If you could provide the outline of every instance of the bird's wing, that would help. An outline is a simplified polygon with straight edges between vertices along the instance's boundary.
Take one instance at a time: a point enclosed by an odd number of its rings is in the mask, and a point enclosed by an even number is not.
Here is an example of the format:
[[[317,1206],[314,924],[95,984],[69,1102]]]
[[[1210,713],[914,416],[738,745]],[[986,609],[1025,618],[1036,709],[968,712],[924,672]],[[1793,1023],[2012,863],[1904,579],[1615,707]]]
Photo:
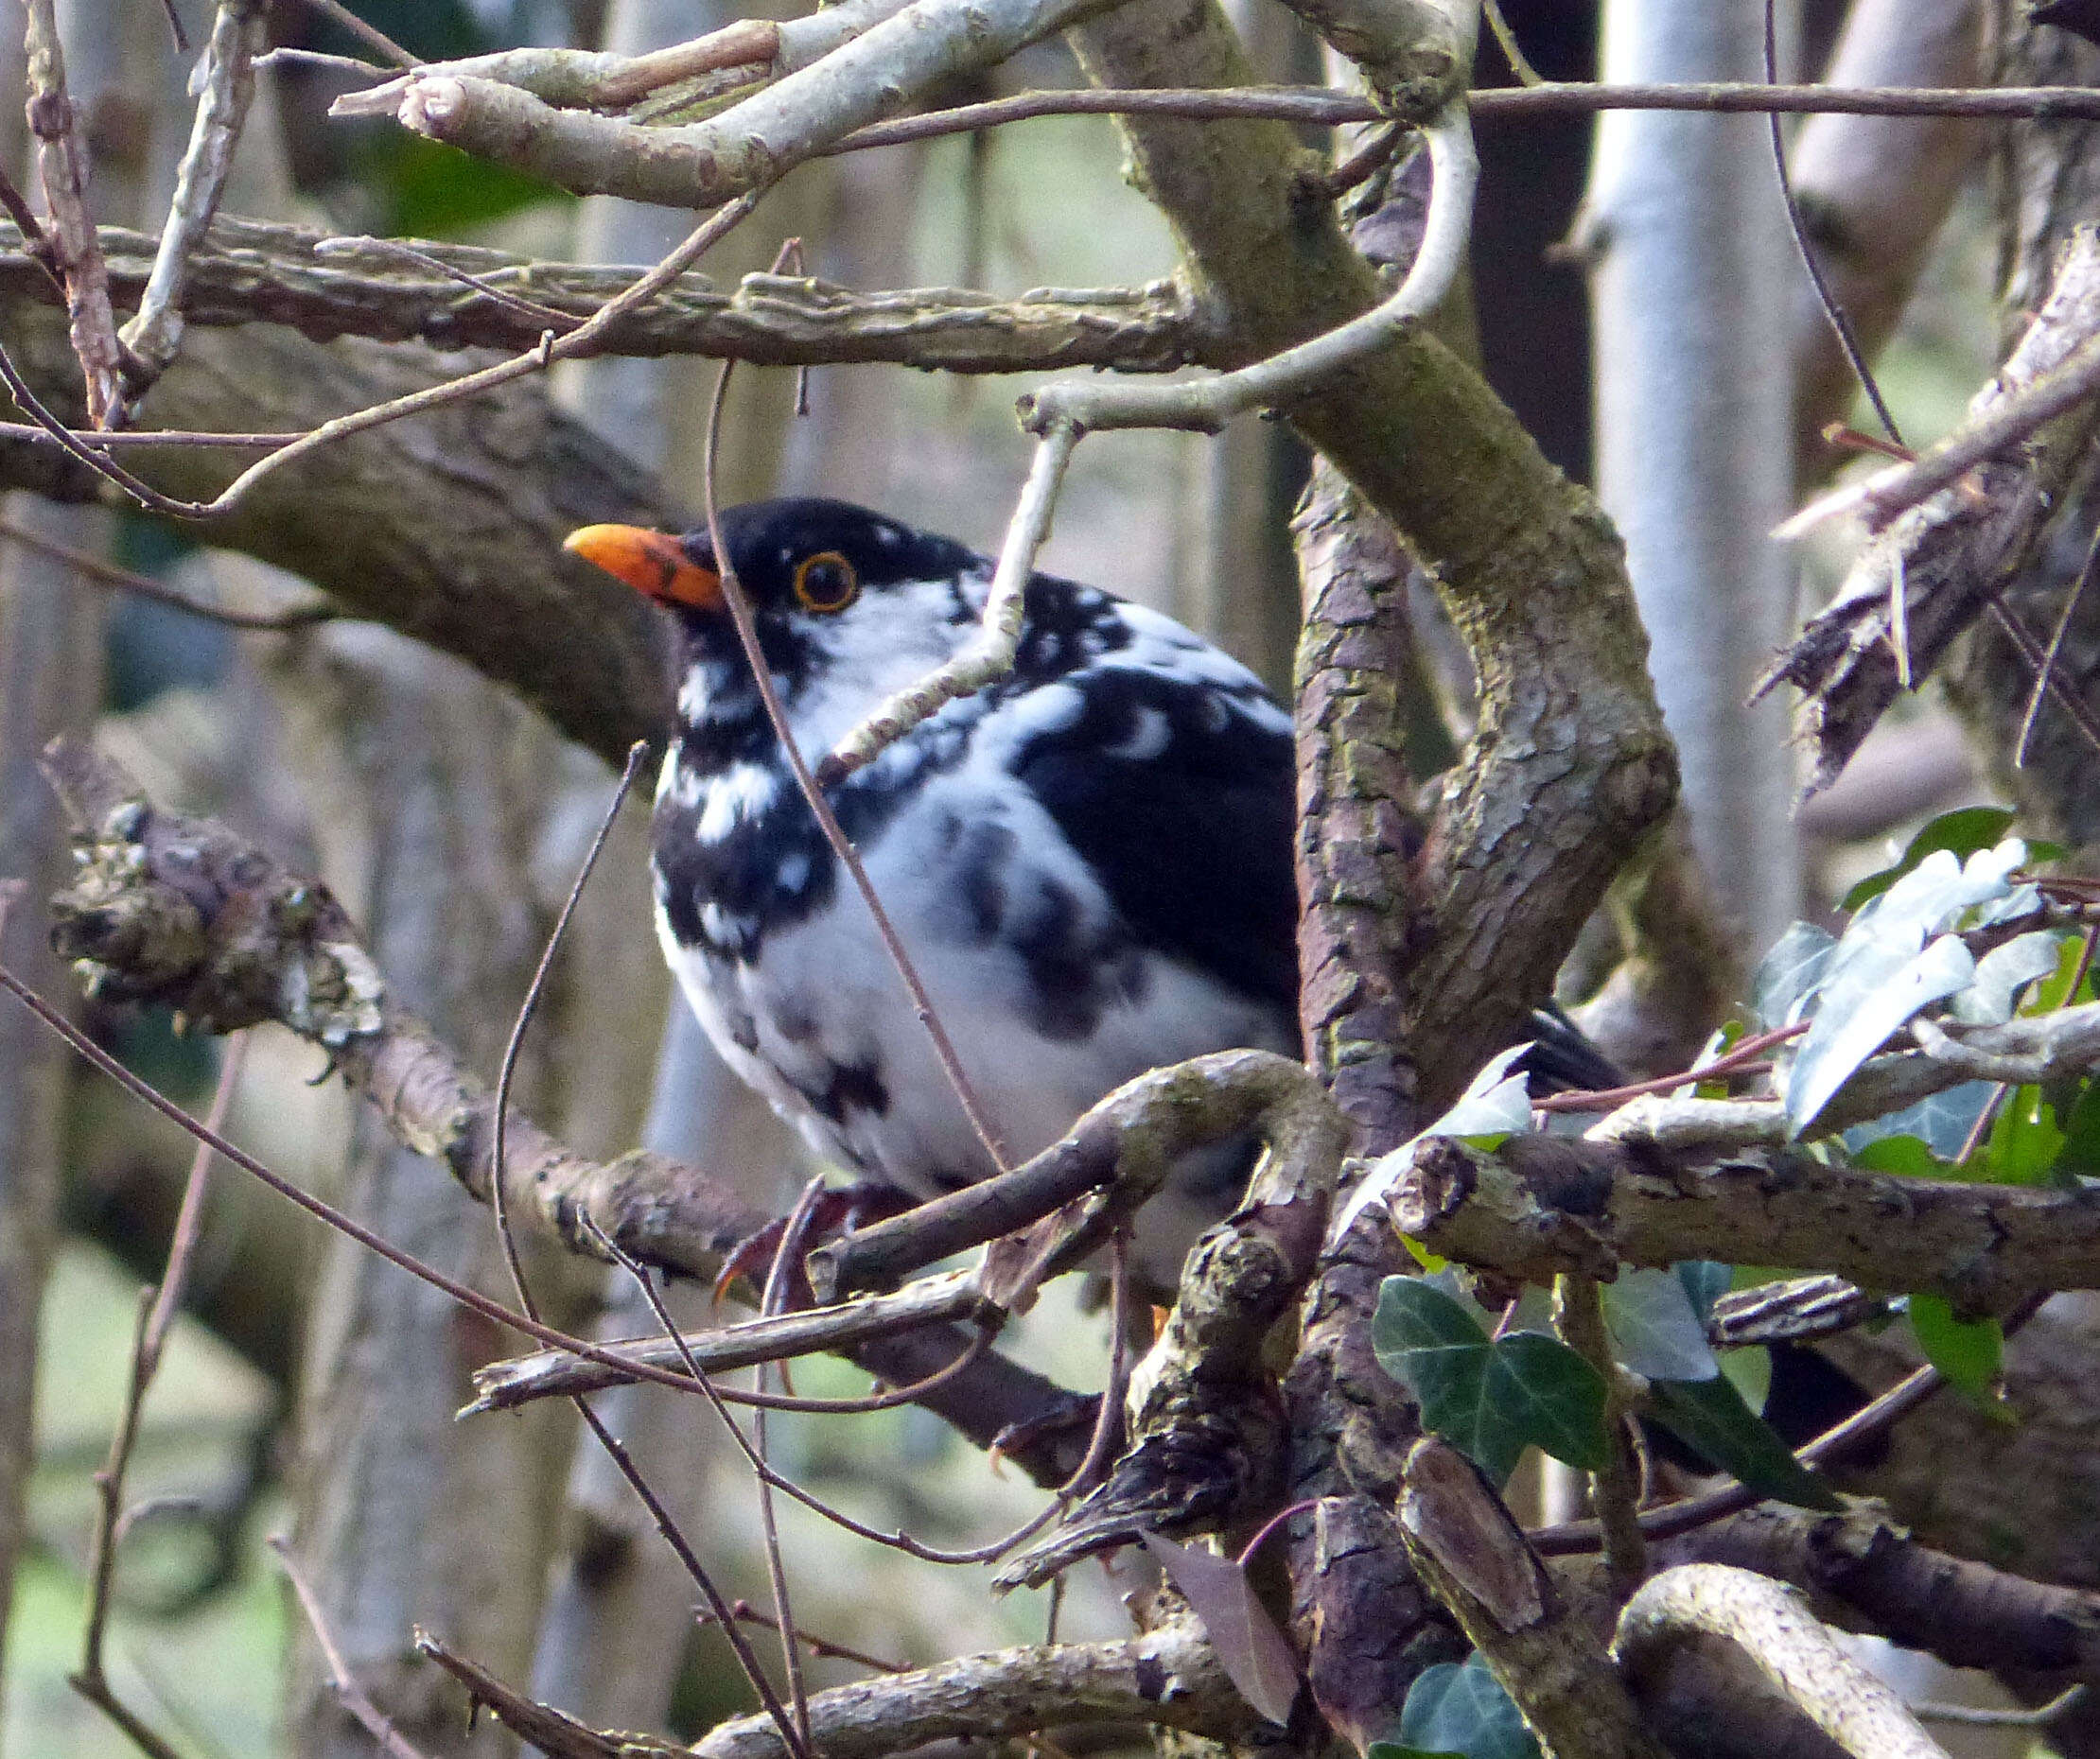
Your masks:
[[[1143,652],[1081,667],[1061,679],[1080,694],[1080,713],[1043,729],[1016,749],[1009,765],[1096,873],[1113,903],[1138,937],[1274,1007],[1295,1034],[1297,983],[1295,883],[1292,868],[1294,782],[1289,721],[1252,679],[1214,649],[1196,644],[1201,665],[1129,663]]]

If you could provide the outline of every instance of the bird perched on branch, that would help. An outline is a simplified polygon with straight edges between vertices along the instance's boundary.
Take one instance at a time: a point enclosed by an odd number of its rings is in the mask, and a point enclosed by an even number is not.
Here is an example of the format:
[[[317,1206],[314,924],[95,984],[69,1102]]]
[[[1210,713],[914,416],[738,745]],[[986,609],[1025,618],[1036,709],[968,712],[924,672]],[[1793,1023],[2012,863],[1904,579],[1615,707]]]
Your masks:
[[[952,1040],[990,1129],[1013,1164],[1057,1140],[1092,1103],[1143,1071],[1213,1051],[1248,1047],[1298,1054],[1292,721],[1250,671],[1167,617],[1093,587],[1037,573],[1027,583],[1020,649],[1009,675],[945,706],[827,792]],[[679,984],[723,1057],[831,1159],[923,1199],[982,1178],[994,1170],[864,904],[798,789],[728,615],[714,549],[704,527],[677,538],[624,526],[593,526],[573,533],[567,547],[672,610],[679,630],[678,723],[655,798],[654,865],[658,933]],[[726,509],[719,522],[790,730],[812,766],[876,706],[952,657],[977,631],[994,559],[835,500],[786,499]],[[1244,1148],[1192,1157],[1140,1233],[1140,1259],[1166,1287],[1195,1233],[1230,1209],[1248,1168]],[[1572,1028],[1545,1017],[1532,1066],[1565,1085],[1609,1085],[1613,1071]]]

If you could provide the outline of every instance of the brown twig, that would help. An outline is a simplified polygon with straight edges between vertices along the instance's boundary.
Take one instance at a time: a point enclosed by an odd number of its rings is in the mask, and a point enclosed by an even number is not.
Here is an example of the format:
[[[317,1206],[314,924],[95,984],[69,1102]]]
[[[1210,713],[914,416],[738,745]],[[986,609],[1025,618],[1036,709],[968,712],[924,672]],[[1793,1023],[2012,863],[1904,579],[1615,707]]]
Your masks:
[[[1762,1071],[1757,1061],[1766,1050],[1807,1033],[1811,1022],[1804,1021],[1744,1038],[1722,1057],[1681,1072],[1609,1089],[1569,1091],[1543,1096],[1532,1101],[1532,1110],[1546,1113],[1608,1111],[1632,1099],[1654,1093],[1664,1093],[1727,1075],[1738,1076]]]
[[[1793,183],[1778,111],[1768,112],[1771,148],[1784,208],[1795,247],[1817,301],[1853,373],[1892,444],[1902,446],[1903,440],[1849,318],[1826,273],[1809,231]],[[1778,86],[1776,0],[1764,0],[1762,44],[1764,75],[1767,86]]]
[[[53,247],[26,200],[4,169],[0,169],[0,210],[4,210],[21,233],[26,252],[40,266],[61,298],[65,291],[65,284],[53,260]]]
[[[582,326],[586,319],[524,298],[498,287],[482,277],[460,268],[438,255],[395,238],[365,237],[323,240],[314,247],[316,254],[324,257],[358,253],[376,248],[415,263],[472,289],[559,334],[567,334]]]
[[[285,633],[339,618],[342,614],[329,604],[302,605],[278,613],[244,612],[204,603],[160,582],[54,541],[20,522],[0,515],[0,537],[63,563],[83,577],[201,618],[248,632]]]
[[[367,44],[396,66],[406,68],[423,65],[420,60],[339,0],[304,0],[306,6]]]
[[[2013,611],[1995,585],[1986,586],[1986,608],[2035,674],[2037,691],[2046,687],[2065,714],[2095,753],[2100,753],[2100,724],[2076,688],[2059,675],[2042,648]]]
[[[241,433],[191,430],[125,430],[107,431],[68,429],[65,438],[79,441],[98,452],[169,447],[270,448],[289,444],[302,436],[296,432]],[[0,423],[0,438],[46,444],[61,443],[46,427],[15,423]]]
[[[623,803],[649,751],[646,741],[637,741],[630,749],[625,765],[570,888],[550,932],[507,1039],[498,1076],[489,1181],[494,1224],[519,1307],[536,1322],[541,1313],[529,1286],[504,1203],[506,1123],[510,1089],[524,1036],[535,1014],[555,956]],[[728,1604],[666,1506],[651,1487],[631,1455],[580,1393],[569,1399],[579,1417],[641,1502],[668,1545],[717,1615],[746,1679],[779,1726],[783,1741],[796,1759],[813,1759],[806,1733],[806,1713],[792,1725],[750,1646],[728,1618]]]
[[[116,1556],[125,1525],[124,1481],[140,1429],[144,1407],[184,1291],[201,1230],[202,1208],[215,1151],[201,1141],[195,1151],[175,1223],[163,1276],[157,1288],[142,1296],[126,1401],[104,1464],[95,1474],[97,1504],[88,1571],[91,1589],[79,1666],[68,1679],[74,1690],[111,1717],[152,1759],[173,1759],[173,1749],[118,1699],[105,1671],[104,1647],[114,1599]],[[228,1040],[208,1117],[208,1127],[215,1131],[223,1126],[245,1058],[246,1034],[237,1034]]]
[[[390,1759],[424,1759],[424,1755],[399,1732],[359,1683],[332,1632],[317,1594],[298,1564],[289,1541],[283,1535],[272,1535],[266,1542],[276,1558],[300,1604],[327,1667],[332,1687],[342,1705]]]
[[[880,1673],[900,1674],[911,1671],[909,1664],[891,1662],[798,1628],[795,1635],[814,1654],[821,1658],[847,1660]],[[732,1606],[732,1612],[739,1620],[771,1629],[779,1629],[778,1622],[740,1599]],[[713,1613],[701,1608],[696,1613],[696,1623],[703,1628],[714,1622]]]
[[[76,111],[66,90],[63,54],[55,17],[54,0],[26,0],[26,38],[27,119],[38,145],[37,161],[45,197],[52,260],[66,287],[72,345],[82,368],[90,423],[96,427],[113,427],[119,412],[123,375],[123,351],[117,336],[105,267],[85,197],[86,165],[78,138]]]
[[[798,786],[831,851],[849,872],[868,911],[965,1115],[998,1172],[1008,1171],[1006,1150],[983,1108],[927,990],[851,843],[807,764],[772,681],[771,669],[762,652],[749,602],[739,580],[720,526],[716,476],[722,413],[734,359],[725,359],[717,375],[703,446],[703,480],[707,524],[725,600],[767,717]]]
[[[2096,525],[2093,536],[2055,626],[2036,676],[2020,725],[2011,759],[2014,770],[2022,770],[2041,705],[2049,688],[2051,677],[2074,612],[2100,567],[2100,525]]]

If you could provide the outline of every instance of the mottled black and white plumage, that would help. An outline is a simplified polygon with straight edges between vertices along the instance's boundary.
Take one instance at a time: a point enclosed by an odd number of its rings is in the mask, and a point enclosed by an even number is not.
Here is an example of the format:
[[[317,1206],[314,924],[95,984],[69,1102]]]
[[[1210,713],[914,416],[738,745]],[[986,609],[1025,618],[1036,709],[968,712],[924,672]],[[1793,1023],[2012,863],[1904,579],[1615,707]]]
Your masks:
[[[941,710],[831,791],[831,801],[911,954],[996,1131],[1016,1158],[1051,1143],[1097,1098],[1145,1071],[1215,1050],[1249,1047],[1298,1054],[1291,722],[1251,671],[1168,618],[1094,588],[1039,573],[1026,586],[1024,631],[1010,676]],[[681,629],[679,725],[655,798],[655,876],[659,934],[679,983],[725,1058],[831,1158],[923,1197],[960,1186],[991,1171],[857,895],[799,794],[726,615],[706,600],[716,560],[703,530],[667,552],[618,569],[672,605]],[[720,523],[791,727],[814,761],[884,699],[947,659],[975,632],[992,572],[991,558],[848,504],[797,498],[728,509]],[[1191,1219],[1223,1213],[1245,1169],[1244,1154],[1208,1157],[1181,1181]],[[667,583],[690,566],[701,591]]]

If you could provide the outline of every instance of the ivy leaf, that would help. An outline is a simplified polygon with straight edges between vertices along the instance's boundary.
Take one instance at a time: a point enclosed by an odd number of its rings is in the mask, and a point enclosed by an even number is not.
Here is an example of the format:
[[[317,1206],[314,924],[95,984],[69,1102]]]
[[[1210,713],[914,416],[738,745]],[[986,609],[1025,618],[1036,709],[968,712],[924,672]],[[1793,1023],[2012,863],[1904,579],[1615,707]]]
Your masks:
[[[1995,1085],[1986,1081],[1968,1082],[1925,1098],[1916,1106],[1845,1131],[1843,1140],[1848,1151],[1858,1157],[1869,1144],[1888,1138],[1907,1136],[1920,1140],[1942,1163],[1951,1163],[1966,1144],[1979,1116],[1995,1092]],[[1951,1176],[1950,1168],[1943,1166],[1934,1176]],[[1881,1170],[1902,1171],[1908,1169],[1897,1166]]]
[[[1718,1354],[1721,1373],[1733,1385],[1748,1409],[1762,1414],[1769,1396],[1773,1373],[1771,1350],[1763,1345],[1726,1350]]]
[[[1837,942],[1824,930],[1796,920],[1765,955],[1753,979],[1750,1006],[1761,1029],[1772,1030],[1794,1022],[1800,1004],[1814,994]]]
[[[1969,807],[1936,816],[1918,830],[1895,863],[1860,880],[1842,900],[1841,908],[1848,914],[1857,912],[1864,903],[1887,891],[1899,878],[1915,869],[1928,855],[1944,850],[1962,858],[1999,843],[2016,816],[2011,809],[1994,807]]]
[[[1736,1267],[1718,1261],[1680,1261],[1673,1268],[1674,1273],[1682,1283],[1703,1328],[1709,1322],[1715,1302],[1736,1286]]]
[[[2056,1171],[2066,1177],[2100,1176],[2100,1087],[2089,1081],[2081,1085],[2064,1121],[2065,1141],[2056,1164]]]
[[[1462,1759],[1540,1759],[1540,1748],[1515,1706],[1477,1651],[1462,1663],[1441,1663],[1423,1670],[1410,1688],[1401,1713],[1398,1743],[1374,1743],[1366,1759],[1396,1759],[1402,1753],[1462,1755]]]
[[[1400,1277],[1383,1282],[1372,1330],[1373,1349],[1383,1368],[1415,1396],[1425,1428],[1463,1451],[1497,1485],[1504,1483],[1526,1447],[1532,1444],[1574,1466],[1601,1470],[1609,1454],[1603,1418],[1605,1385],[1598,1370],[1558,1340],[1529,1332],[1494,1341],[1468,1310],[1452,1297],[1416,1279]]]
[[[2058,931],[2038,931],[2017,936],[1987,952],[1977,963],[1970,986],[1956,996],[1951,1013],[1963,1021],[1977,1024],[2001,1024],[2012,1019],[2018,991],[2034,981],[2052,974],[2058,968],[2062,946],[2068,937]]]
[[[1704,1321],[1684,1280],[1674,1270],[1622,1270],[1617,1280],[1601,1288],[1602,1306],[1619,1363],[1648,1379],[1702,1380],[1720,1371],[1706,1340]]]
[[[1229,1679],[1249,1704],[1272,1723],[1286,1724],[1301,1682],[1297,1660],[1287,1641],[1255,1595],[1238,1562],[1148,1533],[1140,1535],[1145,1545],[1198,1615]]]
[[[1948,1299],[1931,1293],[1918,1293],[1908,1297],[1908,1314],[1915,1337],[1925,1358],[1951,1385],[1978,1407],[2002,1418],[2009,1416],[2003,1400],[2001,1381],[2004,1337],[2001,1323],[1995,1318],[1957,1319]]]
[[[1900,1027],[1926,1006],[1963,988],[1974,977],[1975,960],[1959,937],[1944,933],[1921,949],[1906,955],[1899,938],[1855,958],[1832,977],[1812,1025],[1794,1061],[1787,1082],[1786,1106],[1790,1136],[1799,1137],[1854,1071]],[[1884,904],[1895,898],[1907,879],[1884,896]]]
[[[1778,1433],[1751,1409],[1727,1375],[1718,1375],[1703,1382],[1652,1382],[1649,1414],[1715,1466],[1761,1494],[1802,1506],[1835,1510],[1841,1505],[1833,1489],[1800,1464]]]

